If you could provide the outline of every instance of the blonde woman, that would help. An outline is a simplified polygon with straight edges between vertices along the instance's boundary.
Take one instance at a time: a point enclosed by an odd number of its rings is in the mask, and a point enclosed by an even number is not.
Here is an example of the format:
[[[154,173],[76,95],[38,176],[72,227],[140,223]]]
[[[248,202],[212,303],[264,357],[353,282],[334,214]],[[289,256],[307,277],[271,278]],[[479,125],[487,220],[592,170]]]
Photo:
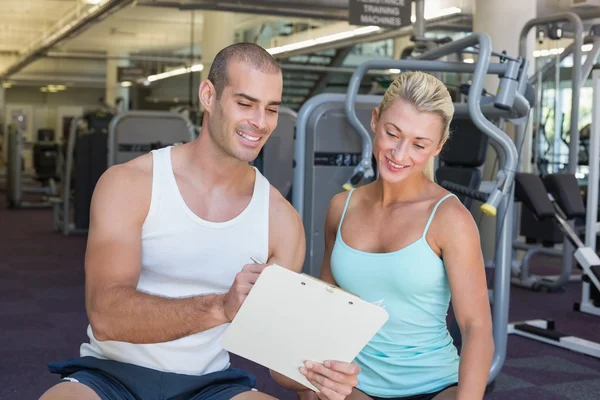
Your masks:
[[[371,302],[380,302],[390,315],[390,319],[361,352],[355,361],[361,368],[357,386],[349,400],[385,399],[437,400],[454,399],[479,399],[483,397],[493,354],[492,325],[478,228],[469,212],[456,197],[435,183],[433,179],[433,162],[449,136],[449,126],[454,114],[452,99],[444,84],[431,75],[419,72],[407,72],[398,77],[386,92],[380,105],[373,110],[371,125],[374,135],[373,148],[379,174],[376,182],[337,195],[332,199],[326,221],[326,246],[321,278]],[[463,345],[460,358],[447,328],[446,318],[451,298],[455,315],[463,337]]]

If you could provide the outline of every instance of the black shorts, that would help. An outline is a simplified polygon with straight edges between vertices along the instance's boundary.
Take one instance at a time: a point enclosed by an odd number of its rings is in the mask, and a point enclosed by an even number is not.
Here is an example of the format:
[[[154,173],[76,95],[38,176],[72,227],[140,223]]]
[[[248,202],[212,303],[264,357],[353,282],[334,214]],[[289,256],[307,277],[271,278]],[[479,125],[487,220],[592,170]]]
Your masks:
[[[372,396],[368,395],[374,400],[431,400],[442,392],[452,387],[458,386],[458,383],[454,383],[438,391],[431,393],[427,393],[409,396],[405,397],[389,398],[384,398]]]
[[[92,357],[82,357],[48,364],[50,372],[59,374],[63,380],[81,383],[91,388],[103,400],[156,400],[174,398],[181,400],[228,400],[239,394],[253,390],[256,381],[253,375],[242,370],[233,368],[200,376],[186,375],[162,372],[130,364],[107,360],[103,360]]]

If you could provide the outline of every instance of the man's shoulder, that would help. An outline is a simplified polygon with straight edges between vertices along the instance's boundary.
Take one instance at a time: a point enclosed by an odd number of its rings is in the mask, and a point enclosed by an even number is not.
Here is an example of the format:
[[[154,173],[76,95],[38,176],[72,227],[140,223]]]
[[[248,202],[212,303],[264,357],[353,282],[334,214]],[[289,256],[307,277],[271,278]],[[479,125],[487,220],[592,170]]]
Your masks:
[[[276,188],[270,186],[269,219],[269,260],[276,260],[282,265],[296,272],[301,272],[306,249],[305,234],[304,227],[300,215],[288,200],[286,200]]]
[[[114,204],[121,203],[134,202],[139,204],[140,201],[149,202],[152,184],[152,155],[148,154],[136,158],[125,163],[112,166],[105,171],[100,178],[96,186],[95,192],[95,196],[103,202],[108,202]]]
[[[277,224],[292,226],[302,226],[302,222],[299,214],[293,206],[273,185],[269,185],[270,190],[269,199],[269,216],[271,221]]]

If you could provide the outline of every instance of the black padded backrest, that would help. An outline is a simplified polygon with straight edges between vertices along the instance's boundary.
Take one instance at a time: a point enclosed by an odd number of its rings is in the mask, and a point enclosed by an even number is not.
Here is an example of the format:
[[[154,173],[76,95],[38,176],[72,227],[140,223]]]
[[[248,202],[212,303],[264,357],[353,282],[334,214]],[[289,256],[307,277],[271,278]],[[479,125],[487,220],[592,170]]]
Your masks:
[[[108,132],[110,123],[114,115],[108,113],[100,112],[90,112],[84,116],[88,123],[88,130],[91,132],[106,133]]]
[[[34,168],[38,177],[42,179],[57,178],[57,167],[59,152],[59,145],[56,143],[38,142],[33,145],[33,158]]]
[[[542,179],[537,175],[529,173],[515,173],[515,196],[517,200],[524,204],[535,217],[540,220],[555,217],[555,210],[549,198]]]
[[[481,172],[475,168],[467,168],[447,166],[440,166],[436,171],[436,181],[440,183],[447,181],[469,187],[469,188],[478,189],[481,181]],[[472,203],[472,198],[463,195],[457,194],[457,196],[464,206],[469,209]]]
[[[464,118],[455,118],[452,122],[450,128],[450,136],[439,156],[441,161],[448,166],[479,167],[483,165],[485,161],[488,144],[488,136],[481,132],[470,119]]]
[[[544,177],[544,184],[548,192],[552,194],[556,202],[564,212],[568,219],[581,218],[585,217],[586,211],[580,191],[579,185],[575,176],[571,174],[564,174],[549,174]]]
[[[51,142],[55,140],[55,134],[54,129],[48,128],[41,128],[43,129],[38,129],[37,135],[39,139],[36,139],[40,142]]]
[[[89,133],[78,136],[75,151],[75,194],[74,199],[75,219],[75,226],[79,229],[85,229],[89,228],[89,217],[91,201],[96,184],[100,177],[107,170],[107,164],[108,148],[107,150],[108,137],[108,133]]]

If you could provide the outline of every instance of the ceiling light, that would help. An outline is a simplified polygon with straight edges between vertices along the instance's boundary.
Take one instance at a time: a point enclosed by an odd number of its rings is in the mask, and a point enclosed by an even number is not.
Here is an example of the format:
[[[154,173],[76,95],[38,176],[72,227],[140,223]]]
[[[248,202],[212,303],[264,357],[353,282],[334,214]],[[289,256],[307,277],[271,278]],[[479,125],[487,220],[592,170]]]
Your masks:
[[[424,20],[428,20],[461,13],[463,11],[457,7],[449,7],[439,10],[435,10],[431,11],[428,9],[425,10],[424,15]],[[411,21],[413,24],[416,20],[416,16],[413,14],[411,17]]]
[[[121,86],[124,87],[128,87],[132,86],[132,83],[128,81],[123,81],[122,83],[121,81]]]
[[[552,48],[554,49],[549,49],[537,50],[533,51],[533,55],[535,58],[540,57],[545,57],[558,55],[562,53],[565,49],[563,48]],[[586,44],[581,47],[582,52],[588,52],[592,50],[593,48],[593,44]]]
[[[192,72],[202,71],[204,68],[203,64],[196,64],[191,67],[184,68],[180,68],[165,72],[153,75],[147,77],[147,81],[152,82],[163,79]]]
[[[349,38],[374,32],[381,30],[382,28],[375,26],[366,26],[363,27],[328,35],[323,36],[315,39],[311,39],[267,49],[268,52],[273,55],[304,48],[315,46],[321,44],[329,43]]]

